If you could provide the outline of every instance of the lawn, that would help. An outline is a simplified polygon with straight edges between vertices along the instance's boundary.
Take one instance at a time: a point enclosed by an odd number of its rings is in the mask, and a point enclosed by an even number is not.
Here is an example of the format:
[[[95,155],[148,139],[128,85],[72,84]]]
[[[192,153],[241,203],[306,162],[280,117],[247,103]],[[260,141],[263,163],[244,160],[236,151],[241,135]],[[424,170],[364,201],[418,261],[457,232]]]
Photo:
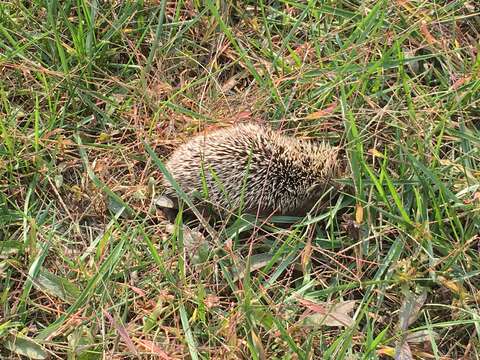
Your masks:
[[[339,359],[480,359],[480,4],[475,0],[279,0],[237,1],[233,0],[121,1],[75,0],[0,1],[0,358],[11,359]],[[349,172],[338,181],[345,185],[315,216],[274,218],[264,221],[242,214],[201,227],[181,212],[171,225],[156,204],[162,192],[163,163],[173,149],[193,135],[244,121],[263,122],[292,136],[327,141],[346,150]]]

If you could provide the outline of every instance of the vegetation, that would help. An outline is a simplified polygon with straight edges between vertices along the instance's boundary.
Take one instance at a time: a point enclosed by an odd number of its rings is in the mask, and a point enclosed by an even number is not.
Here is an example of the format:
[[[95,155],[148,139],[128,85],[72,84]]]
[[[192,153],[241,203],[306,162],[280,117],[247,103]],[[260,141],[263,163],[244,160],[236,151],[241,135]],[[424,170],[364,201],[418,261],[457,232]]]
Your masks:
[[[480,46],[480,6],[476,0],[383,0],[271,1],[195,0],[159,1],[36,0],[0,2],[0,358],[102,359],[150,358],[233,359],[480,359]],[[174,147],[195,133],[246,120],[262,121],[298,137],[323,139],[345,147],[352,174],[343,181],[353,189],[340,194],[317,215],[302,219],[282,218],[261,222],[246,216],[219,221],[206,232],[195,230],[180,213],[174,225],[167,225],[154,201],[161,192],[162,161]]]

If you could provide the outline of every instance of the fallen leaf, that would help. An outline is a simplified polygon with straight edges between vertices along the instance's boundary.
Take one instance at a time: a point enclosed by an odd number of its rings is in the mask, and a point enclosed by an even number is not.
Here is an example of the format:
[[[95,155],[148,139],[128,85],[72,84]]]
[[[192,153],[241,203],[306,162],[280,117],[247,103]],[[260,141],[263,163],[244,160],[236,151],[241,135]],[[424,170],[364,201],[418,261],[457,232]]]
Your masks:
[[[426,300],[427,296],[426,290],[424,291],[418,296],[412,292],[408,291],[405,295],[400,311],[399,316],[399,328],[402,330],[407,330],[410,325],[415,322],[418,317],[419,312]]]
[[[255,347],[257,351],[257,354],[260,359],[261,360],[265,360],[267,359],[263,345],[261,341],[261,340],[256,333],[252,330],[251,333],[252,340]]]
[[[363,208],[361,204],[357,203],[355,209],[355,220],[358,225],[362,224],[363,220],[363,215],[364,213]]]
[[[5,347],[12,352],[18,355],[26,357],[30,359],[46,359],[48,354],[44,348],[38,343],[33,340],[32,339],[22,335],[12,336],[5,342]]]
[[[428,29],[426,21],[422,21],[420,25],[420,30],[423,35],[427,41],[430,45],[433,45],[439,42],[431,35],[431,34]]]
[[[440,283],[447,288],[452,292],[457,295],[460,299],[464,299],[468,297],[469,295],[468,293],[465,289],[459,282],[452,280],[446,278],[442,276],[438,276],[437,278]]]
[[[368,154],[370,154],[372,156],[378,157],[383,159],[384,157],[385,159],[385,155],[377,150],[378,149],[372,148],[368,150]]]
[[[130,337],[126,329],[123,325],[118,323],[107,311],[103,310],[104,315],[105,315],[111,324],[117,331],[125,343],[127,347],[133,354],[138,355],[138,354],[137,350]]]
[[[334,111],[337,106],[338,102],[336,101],[333,103],[332,103],[325,108],[321,110],[314,112],[310,114],[305,117],[305,120],[312,120],[317,119],[330,114]]]
[[[335,304],[329,303],[317,303],[304,299],[299,299],[299,302],[311,312],[314,312],[314,314],[304,316],[303,320],[303,324],[307,326],[320,326],[341,327],[343,326],[348,327],[352,326],[355,322],[352,317],[348,314],[353,311],[356,301],[343,301]]]
[[[249,269],[248,269],[250,273],[257,270],[262,268],[268,264],[273,258],[273,254],[269,253],[261,253],[259,254],[255,254],[250,256],[250,265]],[[239,268],[233,277],[233,281],[237,281],[245,277],[246,273],[246,264],[240,264]]]
[[[156,206],[162,208],[175,208],[175,204],[174,204],[173,200],[168,197],[161,195],[157,197],[153,200],[153,201]]]
[[[46,270],[42,269],[39,273],[34,284],[36,288],[41,290],[50,295],[52,295],[61,299],[68,302],[72,302],[76,300],[80,294],[80,290],[71,282],[67,279],[56,275]]]
[[[427,342],[431,342],[432,339],[437,339],[440,337],[439,336],[436,332],[427,330],[421,330],[408,334],[406,338],[406,341],[411,344],[415,344]]]
[[[146,351],[152,353],[156,355],[158,355],[159,358],[163,360],[173,360],[174,358],[170,356],[161,348],[154,342],[149,340],[144,340],[135,338],[136,343],[142,348]]]
[[[454,90],[458,89],[461,86],[466,82],[470,81],[472,77],[470,74],[469,76],[463,77],[457,80],[452,84],[451,88]]]
[[[312,255],[313,249],[310,238],[308,240],[305,247],[302,252],[301,257],[301,265],[304,272],[305,273],[306,273],[308,269],[308,265],[310,264],[310,260]]]
[[[55,175],[54,180],[55,186],[58,190],[59,189],[62,187],[63,183],[64,180],[63,175],[59,174],[60,175]]]
[[[97,142],[100,143],[106,142],[110,140],[111,140],[111,135],[103,132],[97,136]]]
[[[409,1],[407,0],[397,0],[397,3],[402,6],[406,7],[410,6],[409,3]]]
[[[183,241],[185,250],[188,257],[192,262],[194,264],[200,264],[206,261],[208,257],[210,250],[210,245],[203,234],[197,230],[193,230],[183,224]]]
[[[227,317],[223,323],[221,330],[222,335],[225,337],[227,345],[237,349],[238,345],[238,339],[237,334],[238,330],[237,328],[239,321],[239,312],[231,312]]]
[[[396,360],[413,360],[413,356],[409,345],[408,342],[404,341],[396,350],[394,358]]]
[[[377,355],[385,355],[393,358],[395,355],[395,348],[387,346],[383,346],[376,351]]]
[[[132,285],[128,285],[129,288],[134,292],[141,297],[145,297],[146,295],[145,291],[139,288]]]
[[[294,51],[298,56],[303,58],[304,57],[309,55],[312,51],[312,45],[308,42],[306,42],[296,47]]]
[[[208,294],[204,300],[205,306],[209,309],[210,309],[219,305],[220,303],[220,298],[217,296],[210,294],[209,296]]]

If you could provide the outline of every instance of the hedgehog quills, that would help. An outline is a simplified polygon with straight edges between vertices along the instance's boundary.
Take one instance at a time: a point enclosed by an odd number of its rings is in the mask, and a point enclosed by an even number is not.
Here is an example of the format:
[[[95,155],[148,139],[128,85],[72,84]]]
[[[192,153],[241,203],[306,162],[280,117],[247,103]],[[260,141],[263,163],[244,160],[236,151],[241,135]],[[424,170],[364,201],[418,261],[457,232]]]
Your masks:
[[[196,199],[201,198],[208,199],[217,211],[223,213],[240,209],[244,212],[266,216],[271,214],[282,215],[305,215],[321,197],[331,180],[338,172],[338,149],[325,143],[316,143],[287,136],[266,127],[248,123],[196,136],[173,152],[166,164],[168,170],[184,192]],[[164,178],[163,183],[168,197],[176,198],[176,193],[171,184]]]

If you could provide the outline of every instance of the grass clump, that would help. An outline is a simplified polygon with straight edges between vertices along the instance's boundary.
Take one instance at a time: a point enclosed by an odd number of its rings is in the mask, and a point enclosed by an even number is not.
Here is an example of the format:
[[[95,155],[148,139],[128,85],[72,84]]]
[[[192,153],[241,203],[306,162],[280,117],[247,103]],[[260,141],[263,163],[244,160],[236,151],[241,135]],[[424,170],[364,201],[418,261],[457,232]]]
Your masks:
[[[383,358],[480,359],[479,285],[480,261],[480,172],[479,47],[480,9],[476,1],[221,1],[56,1],[4,2],[0,4],[0,319],[0,355],[6,358],[58,358],[81,359],[119,358],[378,359]],[[152,206],[161,174],[154,156],[164,159],[176,145],[197,132],[257,118],[297,136],[325,139],[345,147],[352,174],[348,180],[354,191],[343,194],[317,217],[298,220],[289,226],[257,223],[247,217],[220,224],[204,235],[209,245],[192,262],[190,243],[201,235],[184,227],[181,215],[171,227]]]

